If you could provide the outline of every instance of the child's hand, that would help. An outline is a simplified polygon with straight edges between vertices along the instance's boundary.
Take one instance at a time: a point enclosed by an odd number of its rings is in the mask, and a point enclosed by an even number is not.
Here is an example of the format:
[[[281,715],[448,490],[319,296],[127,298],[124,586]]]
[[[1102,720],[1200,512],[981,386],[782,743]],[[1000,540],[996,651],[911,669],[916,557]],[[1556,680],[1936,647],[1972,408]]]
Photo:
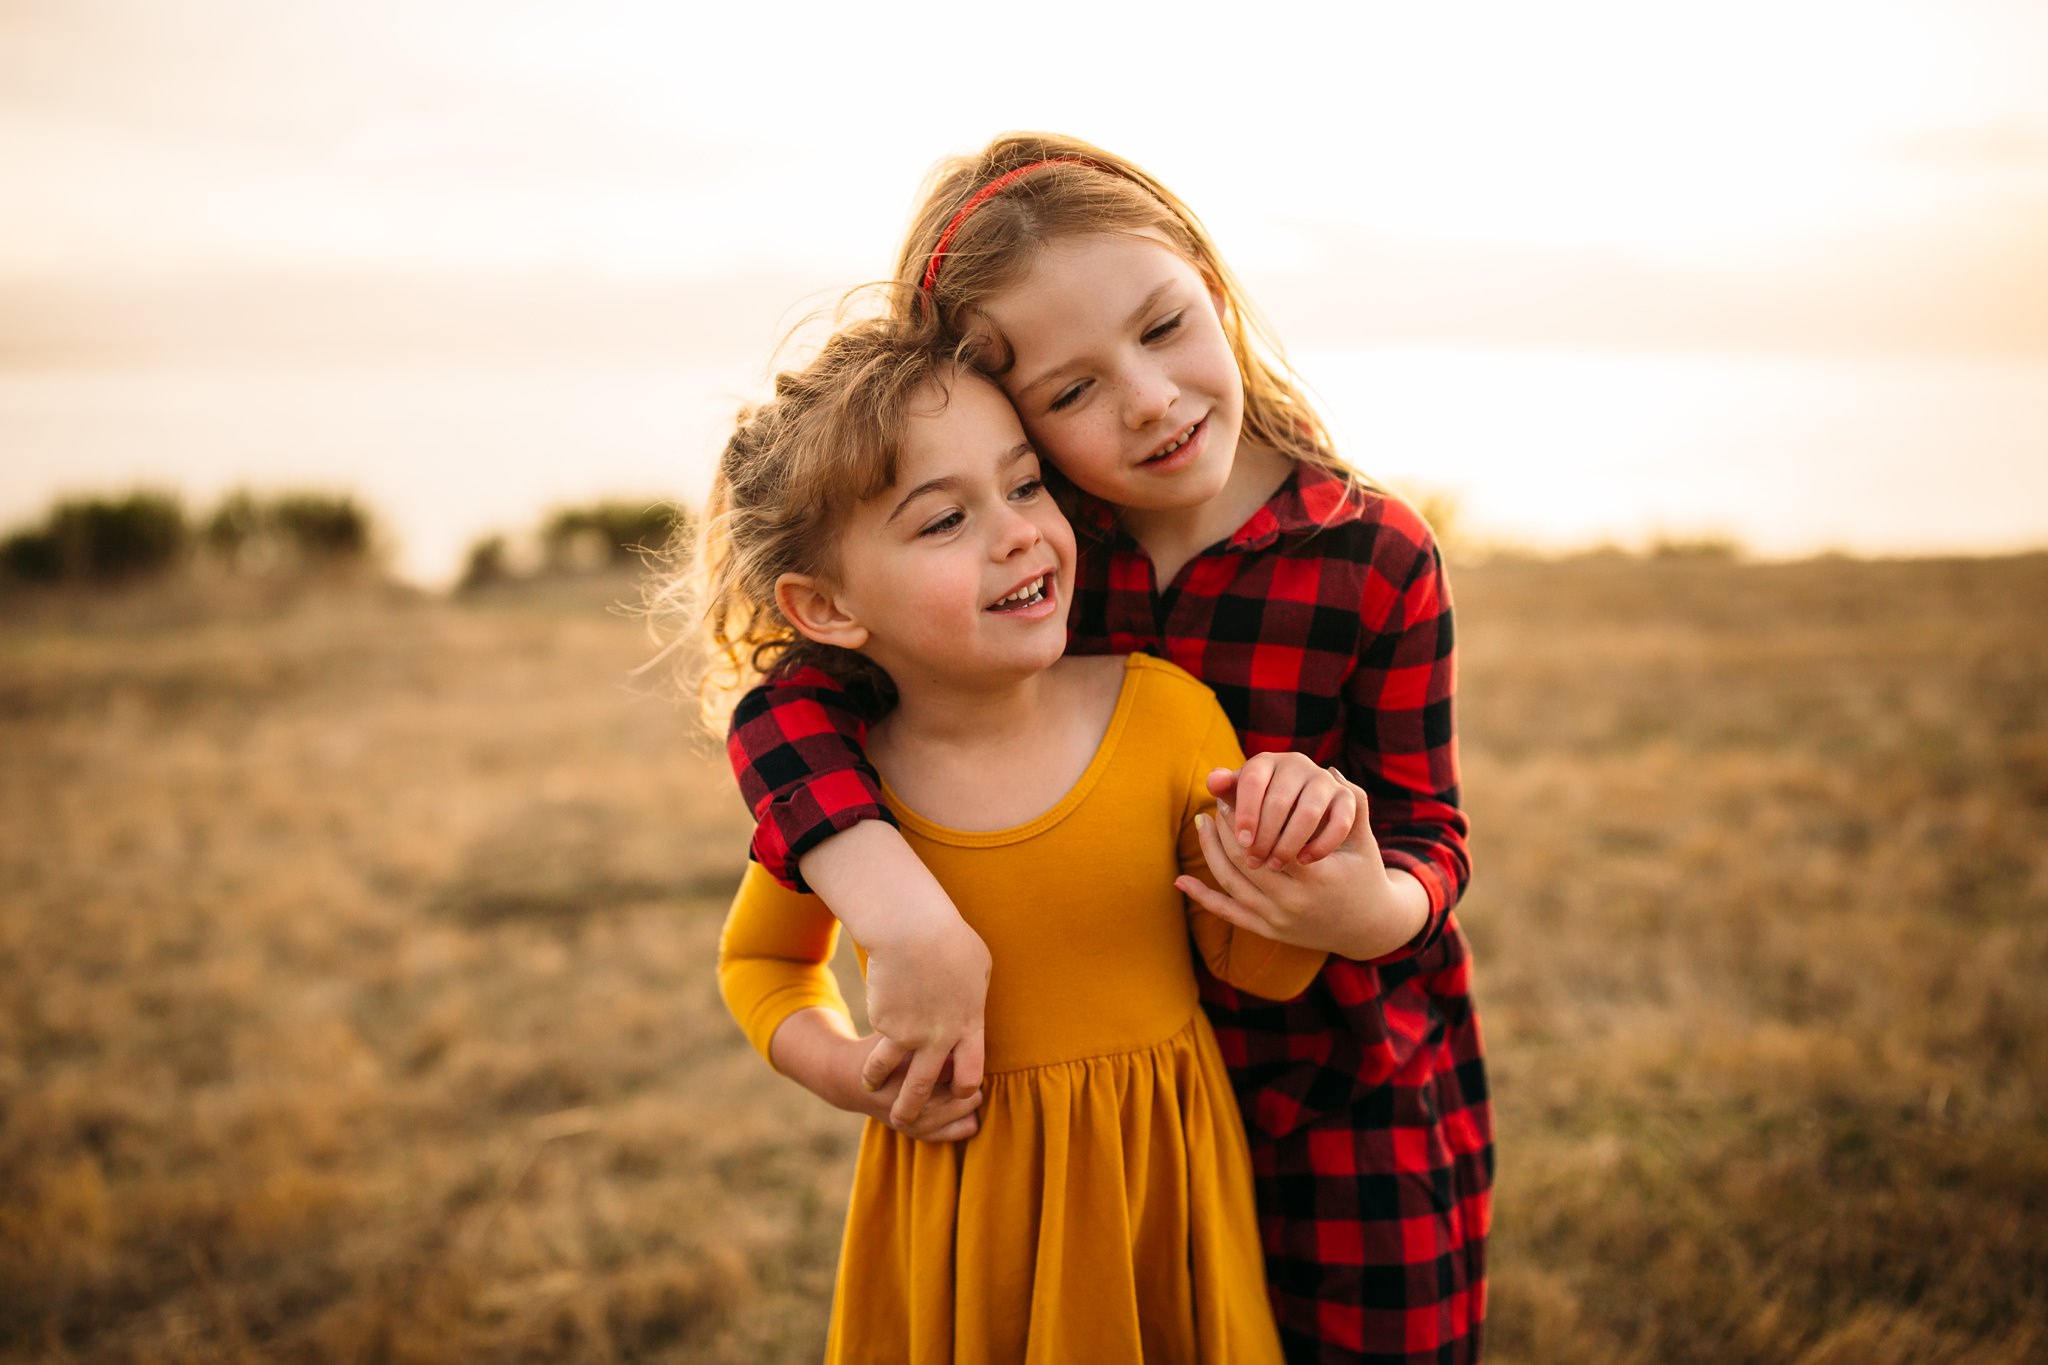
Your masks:
[[[927,1096],[907,1118],[898,1116],[897,1109],[906,1107],[902,1097],[907,1085],[902,1071],[889,1076],[879,1088],[869,1089],[866,1083],[867,1064],[889,1041],[877,1034],[859,1043],[866,1052],[859,1085],[856,1110],[918,1140],[940,1142],[961,1141],[978,1133],[978,1112],[985,1094],[978,1086],[964,1095],[958,1094],[950,1066],[936,1078],[937,1095],[932,1096],[928,1087]]]
[[[942,1098],[960,1099],[980,1092],[985,1055],[983,1010],[990,964],[989,952],[981,939],[955,915],[948,921],[936,920],[922,932],[868,947],[866,982],[869,1022],[879,1036],[865,1058],[859,1079],[870,1093],[889,1092],[892,1101],[886,1118],[906,1132],[942,1084],[950,1087]]]
[[[1312,864],[1252,866],[1248,851],[1225,832],[1233,817],[1229,805],[1219,802],[1219,818],[1196,817],[1203,856],[1220,891],[1189,875],[1178,878],[1175,885],[1196,904],[1236,926],[1284,943],[1365,960],[1394,950],[1419,933],[1428,914],[1427,894],[1411,875],[1386,869],[1366,818],[1367,795],[1338,775],[1333,779],[1349,787],[1358,815],[1343,842],[1328,856]]]
[[[1252,869],[1295,862],[1307,866],[1326,858],[1342,845],[1364,808],[1364,795],[1331,769],[1324,769],[1303,753],[1284,751],[1255,754],[1239,770],[1217,769],[1208,774],[1207,787],[1224,811],[1235,807],[1236,817],[1225,816],[1232,826],[1230,834],[1245,853],[1245,864]]]
[[[895,827],[879,820],[864,820],[817,845],[802,861],[802,874],[867,954],[866,985],[869,1025],[888,1040],[869,1053],[862,1075],[870,1089],[880,1089],[907,1059],[907,1068],[892,1109],[897,1123],[914,1120],[950,1062],[952,1096],[960,1099],[979,1090],[984,1064],[984,1008],[990,961],[988,950]]]
[[[950,1088],[902,1121],[892,1117],[904,1082],[899,1078],[888,1079],[881,1088],[870,1088],[862,1082],[862,1069],[881,1041],[879,1035],[857,1036],[844,1013],[823,1007],[809,1007],[795,1011],[779,1025],[770,1042],[769,1059],[777,1069],[834,1107],[878,1120],[916,1139],[932,1141],[955,1141],[972,1136],[978,1129],[977,1111],[984,1099],[978,1086],[965,1096],[950,1093],[951,1074],[941,1078]]]

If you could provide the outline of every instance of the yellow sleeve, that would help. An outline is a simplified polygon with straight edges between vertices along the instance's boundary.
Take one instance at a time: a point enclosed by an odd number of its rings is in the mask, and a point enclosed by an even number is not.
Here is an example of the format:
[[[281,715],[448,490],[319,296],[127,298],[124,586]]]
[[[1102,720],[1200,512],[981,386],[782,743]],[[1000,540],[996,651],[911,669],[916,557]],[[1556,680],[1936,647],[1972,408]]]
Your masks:
[[[1191,932],[1202,957],[1215,977],[1249,993],[1266,999],[1287,1000],[1302,993],[1321,969],[1328,954],[1285,944],[1241,929],[1189,902]],[[1206,786],[1207,773],[1216,768],[1237,769],[1245,758],[1228,719],[1218,703],[1204,690],[1209,715],[1205,727],[1199,714],[1191,717],[1186,733],[1202,733],[1187,782],[1180,823],[1179,856],[1181,870],[1214,888],[1216,884],[1201,850],[1195,818],[1198,814],[1214,815],[1215,803]]]
[[[799,1010],[818,1006],[851,1016],[830,965],[837,943],[840,925],[820,899],[783,888],[758,863],[750,862],[731,905],[719,941],[718,981],[725,1004],[757,1051],[768,1059],[770,1041],[781,1024]]]

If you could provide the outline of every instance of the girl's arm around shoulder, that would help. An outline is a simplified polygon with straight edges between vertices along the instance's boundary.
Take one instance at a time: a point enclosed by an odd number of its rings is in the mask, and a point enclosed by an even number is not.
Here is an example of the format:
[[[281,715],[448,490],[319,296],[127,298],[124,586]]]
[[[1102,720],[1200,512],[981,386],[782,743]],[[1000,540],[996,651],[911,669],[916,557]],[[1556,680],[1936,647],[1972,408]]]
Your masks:
[[[978,1091],[983,1061],[983,1015],[990,962],[986,945],[961,918],[951,899],[902,837],[865,750],[868,711],[837,680],[819,668],[807,668],[752,689],[736,707],[728,735],[728,757],[758,823],[752,853],[774,881],[793,893],[814,888],[869,953],[867,999],[870,1021],[886,1040],[869,1053],[867,1079],[879,1088],[900,1066],[906,1069],[898,1118],[908,1120],[949,1064],[958,1096]]]
[[[839,681],[819,668],[811,667],[758,685],[744,695],[733,712],[727,735],[727,754],[742,793],[758,823],[751,852],[778,882],[796,891],[809,891],[799,863],[819,844],[867,819],[895,823],[884,801],[879,778],[867,756],[864,741],[870,716]]]

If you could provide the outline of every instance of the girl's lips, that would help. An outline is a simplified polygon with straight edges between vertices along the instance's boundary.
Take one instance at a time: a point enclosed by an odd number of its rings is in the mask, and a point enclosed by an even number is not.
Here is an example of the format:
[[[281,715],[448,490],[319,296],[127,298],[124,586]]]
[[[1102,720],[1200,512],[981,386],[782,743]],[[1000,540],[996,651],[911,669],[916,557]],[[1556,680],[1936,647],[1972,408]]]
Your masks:
[[[1173,472],[1185,467],[1198,457],[1206,442],[1208,418],[1206,416],[1195,424],[1191,433],[1183,443],[1169,453],[1148,458],[1140,463],[1139,468],[1148,472]]]
[[[1019,603],[1000,601],[984,609],[986,613],[1022,620],[1038,620],[1051,613],[1056,606],[1057,573],[1049,569],[1036,580],[1031,580],[1040,586],[1040,593],[1036,600]]]

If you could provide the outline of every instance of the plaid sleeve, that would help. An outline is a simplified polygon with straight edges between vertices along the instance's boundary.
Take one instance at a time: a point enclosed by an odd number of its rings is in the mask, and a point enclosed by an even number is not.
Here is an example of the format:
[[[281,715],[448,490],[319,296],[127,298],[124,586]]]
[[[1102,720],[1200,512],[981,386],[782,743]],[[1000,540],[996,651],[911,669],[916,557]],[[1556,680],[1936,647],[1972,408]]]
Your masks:
[[[897,823],[883,800],[878,775],[866,757],[864,746],[867,718],[852,696],[834,679],[818,668],[804,668],[785,678],[755,687],[742,698],[733,715],[727,738],[728,757],[757,825],[750,852],[777,882],[795,891],[808,892],[797,867],[800,859],[825,839],[868,818]]]
[[[1359,656],[1346,687],[1346,769],[1368,793],[1372,826],[1386,864],[1414,874],[1429,894],[1430,915],[1419,935],[1382,961],[1409,956],[1433,944],[1469,881],[1468,820],[1459,805],[1459,773],[1454,721],[1455,661],[1452,603],[1441,555],[1426,522],[1406,505],[1388,498],[1364,582]]]

